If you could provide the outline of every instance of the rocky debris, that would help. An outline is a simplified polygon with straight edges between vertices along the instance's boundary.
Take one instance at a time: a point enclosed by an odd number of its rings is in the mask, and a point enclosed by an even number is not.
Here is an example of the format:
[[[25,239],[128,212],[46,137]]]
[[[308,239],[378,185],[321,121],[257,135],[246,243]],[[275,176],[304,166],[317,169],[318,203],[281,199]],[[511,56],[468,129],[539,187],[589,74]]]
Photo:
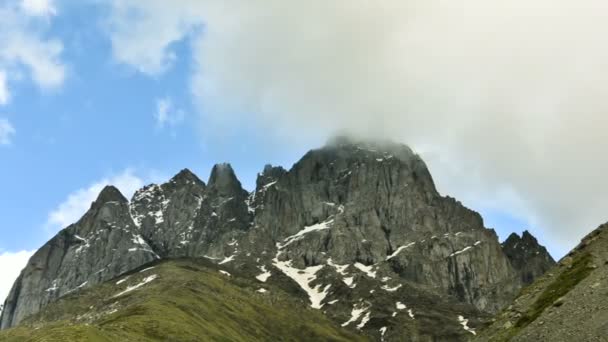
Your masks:
[[[475,341],[604,341],[608,341],[608,303],[607,299],[608,271],[608,224],[604,224],[584,238],[580,244],[554,267],[527,287],[522,292],[507,309],[502,312],[488,328],[483,330]]]
[[[520,236],[513,232],[502,244],[503,251],[509,259],[512,265],[520,275],[523,284],[528,285],[555,265],[555,261],[547,251],[546,248],[540,245],[535,237],[533,237],[527,230]]]
[[[501,246],[494,231],[485,228],[481,216],[454,199],[440,195],[423,160],[405,145],[338,138],[321,148],[309,152],[289,170],[268,165],[258,176],[255,192],[245,192],[229,163],[213,166],[207,185],[188,170],[183,170],[164,185],[151,184],[136,192],[129,203],[115,188],[105,189],[82,220],[61,232],[36,253],[14,286],[1,319],[3,328],[13,326],[45,305],[69,293],[116,277],[157,258],[206,258],[227,269],[247,275],[252,279],[281,287],[341,324],[350,321],[348,326],[374,338],[389,341],[409,336],[418,341],[467,339],[488,316],[506,306],[522,286],[521,275]],[[363,311],[355,318],[352,313],[354,309]]]

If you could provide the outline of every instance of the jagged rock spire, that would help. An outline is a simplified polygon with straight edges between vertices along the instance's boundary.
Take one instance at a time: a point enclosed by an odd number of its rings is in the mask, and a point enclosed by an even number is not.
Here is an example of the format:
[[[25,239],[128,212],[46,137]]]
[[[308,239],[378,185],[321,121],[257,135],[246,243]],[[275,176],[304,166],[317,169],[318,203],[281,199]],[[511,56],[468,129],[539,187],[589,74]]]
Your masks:
[[[179,172],[172,178],[170,182],[172,182],[180,184],[185,184],[192,183],[205,186],[204,185],[206,184],[201,180],[199,179],[197,175],[195,175],[192,171],[187,168],[183,169]]]
[[[208,183],[209,187],[215,190],[222,195],[231,195],[243,192],[242,186],[235,173],[233,169],[229,163],[222,163],[214,165],[212,169]]]
[[[539,276],[555,265],[555,262],[544,246],[540,245],[535,237],[526,229],[521,236],[513,232],[502,244],[503,251],[508,258],[512,265],[520,275],[521,279],[524,284],[529,284]]]
[[[120,191],[119,189],[111,185],[107,185],[109,186],[104,187],[98,196],[93,205],[99,206],[109,202],[115,201],[123,203],[129,202]]]

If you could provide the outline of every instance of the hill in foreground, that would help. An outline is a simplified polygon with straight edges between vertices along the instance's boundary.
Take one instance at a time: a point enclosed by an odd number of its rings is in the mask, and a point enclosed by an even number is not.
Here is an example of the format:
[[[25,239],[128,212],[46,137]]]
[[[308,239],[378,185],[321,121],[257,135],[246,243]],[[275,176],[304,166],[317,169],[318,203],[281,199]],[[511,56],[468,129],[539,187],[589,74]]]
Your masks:
[[[207,340],[220,341],[293,341],[297,340],[336,341],[367,341],[365,337],[348,331],[331,321],[320,312],[300,303],[290,294],[270,284],[264,284],[239,277],[235,270],[215,266],[203,260],[188,260],[182,259],[162,262],[139,269],[114,280],[86,289],[78,290],[54,303],[27,319],[18,327],[0,332],[0,340],[7,341],[195,341]]]
[[[492,341],[496,342],[507,341],[519,342],[530,341],[608,341],[608,224],[604,224],[584,238],[581,243],[554,267],[532,284],[524,289],[511,305],[501,313],[490,327],[482,331],[475,341]]]

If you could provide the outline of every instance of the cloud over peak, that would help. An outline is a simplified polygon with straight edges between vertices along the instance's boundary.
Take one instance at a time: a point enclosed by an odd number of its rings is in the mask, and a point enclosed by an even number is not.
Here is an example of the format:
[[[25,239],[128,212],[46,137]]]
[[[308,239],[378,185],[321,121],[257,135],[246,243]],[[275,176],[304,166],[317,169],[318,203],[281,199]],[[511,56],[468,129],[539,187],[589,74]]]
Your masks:
[[[441,190],[466,200],[472,206],[494,205],[528,221],[534,231],[552,232],[544,236],[560,253],[573,246],[583,234],[607,219],[608,203],[608,178],[604,174],[608,160],[602,157],[608,117],[607,89],[604,84],[608,76],[608,46],[604,44],[608,31],[605,2],[597,0],[530,0],[498,1],[388,0],[379,5],[363,0],[330,2],[317,0],[301,3],[279,1],[181,1],[169,4],[159,0],[145,2],[114,0],[110,14],[113,30],[109,31],[116,59],[154,76],[170,67],[172,43],[191,38],[194,66],[191,89],[208,123],[253,122],[261,129],[281,137],[326,134],[336,131],[395,138],[423,151]]]

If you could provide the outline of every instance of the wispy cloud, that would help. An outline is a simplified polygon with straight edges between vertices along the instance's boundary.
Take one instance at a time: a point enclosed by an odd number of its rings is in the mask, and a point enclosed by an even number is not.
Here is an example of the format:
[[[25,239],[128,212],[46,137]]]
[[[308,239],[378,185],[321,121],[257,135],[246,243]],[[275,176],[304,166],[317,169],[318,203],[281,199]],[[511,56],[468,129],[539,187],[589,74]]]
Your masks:
[[[77,190],[69,194],[65,200],[49,213],[46,225],[47,230],[52,234],[65,227],[79,220],[90,207],[101,191],[107,185],[113,185],[117,187],[126,198],[130,198],[137,189],[141,188],[144,184],[144,178],[135,174],[134,170],[128,169],[119,174],[104,178]]]
[[[62,85],[65,79],[66,67],[62,59],[63,45],[61,40],[47,36],[50,25],[50,18],[58,13],[51,0],[24,0],[19,2],[13,1],[8,1],[0,3],[0,47],[0,70],[4,76],[0,79],[0,104],[6,104],[10,99],[10,82],[18,80],[32,81],[41,88],[46,89],[56,88]],[[24,79],[21,75],[28,75]]]
[[[22,269],[26,266],[27,262],[34,252],[32,251],[4,252],[0,251],[0,303],[4,303],[5,299],[8,295],[14,282],[19,275]]]
[[[12,139],[16,133],[16,130],[8,120],[3,118],[0,118],[0,145],[8,145],[12,143]]]
[[[157,99],[157,107],[154,116],[156,123],[157,127],[162,128],[169,126],[174,126],[179,124],[184,120],[185,114],[183,110],[175,107],[172,100],[168,97]]]
[[[21,0],[21,7],[24,12],[29,15],[36,16],[40,16],[45,17],[57,15],[57,11],[52,0]]]

